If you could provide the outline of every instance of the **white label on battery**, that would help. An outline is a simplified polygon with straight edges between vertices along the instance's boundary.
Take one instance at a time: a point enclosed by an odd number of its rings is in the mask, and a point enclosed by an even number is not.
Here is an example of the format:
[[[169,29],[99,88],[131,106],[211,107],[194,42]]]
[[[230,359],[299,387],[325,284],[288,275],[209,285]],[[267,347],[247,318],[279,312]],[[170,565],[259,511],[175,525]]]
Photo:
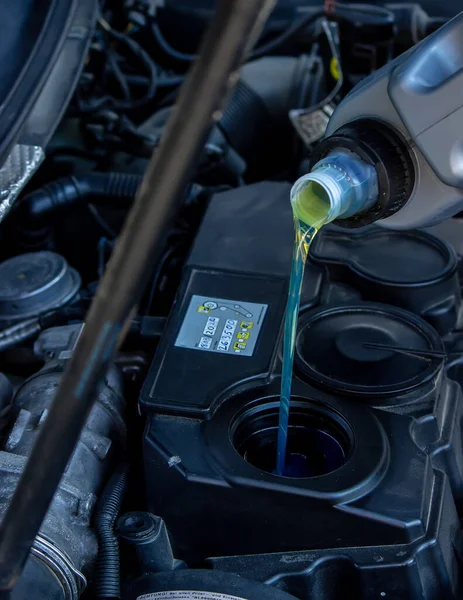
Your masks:
[[[207,296],[193,295],[187,310],[175,344],[178,347],[238,356],[252,356],[261,330],[268,307],[268,305],[240,300],[234,300],[218,298]]]
[[[143,595],[138,597],[137,600],[245,600],[243,598],[220,593],[205,591],[192,591],[169,591],[157,592]]]
[[[217,328],[220,319],[216,317],[208,317],[207,322],[206,320],[206,325],[203,331],[203,335],[206,335],[212,337],[215,335]]]

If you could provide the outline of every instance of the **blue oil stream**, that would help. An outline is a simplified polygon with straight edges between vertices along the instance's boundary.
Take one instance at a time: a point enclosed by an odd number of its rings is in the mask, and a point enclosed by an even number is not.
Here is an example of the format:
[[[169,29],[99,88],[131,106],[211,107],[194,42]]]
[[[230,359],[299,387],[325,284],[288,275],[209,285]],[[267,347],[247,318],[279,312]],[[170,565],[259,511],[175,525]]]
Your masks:
[[[311,190],[306,188],[300,195],[304,194],[303,202],[301,211],[301,203],[293,202],[293,208],[295,231],[295,236],[289,289],[285,321],[283,352],[283,360],[277,446],[276,469],[276,474],[282,476],[291,474],[285,473],[292,379],[296,337],[301,293],[304,273],[309,247],[320,228],[329,221],[330,205],[326,203]],[[299,218],[298,214],[304,217],[304,222]]]

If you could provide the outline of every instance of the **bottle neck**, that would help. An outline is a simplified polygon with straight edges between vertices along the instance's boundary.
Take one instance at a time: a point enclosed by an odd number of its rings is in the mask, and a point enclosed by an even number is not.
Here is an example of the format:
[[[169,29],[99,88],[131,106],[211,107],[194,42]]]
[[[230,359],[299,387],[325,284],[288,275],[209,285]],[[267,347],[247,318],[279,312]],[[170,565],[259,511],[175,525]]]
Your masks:
[[[309,205],[313,200],[314,190],[318,199],[329,206],[326,222],[347,218],[369,210],[378,201],[378,184],[377,175],[374,167],[364,162],[355,153],[342,149],[335,149],[325,157],[315,164],[311,172],[298,180],[294,185],[291,192],[291,199],[295,215],[308,225],[312,225],[306,217],[312,212]],[[305,189],[312,193],[304,193]]]

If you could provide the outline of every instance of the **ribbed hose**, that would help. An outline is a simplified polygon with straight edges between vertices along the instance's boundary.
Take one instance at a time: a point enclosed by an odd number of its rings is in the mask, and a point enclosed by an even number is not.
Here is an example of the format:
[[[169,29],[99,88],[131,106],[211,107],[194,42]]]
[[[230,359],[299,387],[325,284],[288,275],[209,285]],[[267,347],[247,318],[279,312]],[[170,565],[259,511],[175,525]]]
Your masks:
[[[120,511],[127,484],[127,466],[121,466],[111,477],[100,499],[95,516],[95,527],[99,545],[97,563],[95,573],[95,594],[97,598],[120,598],[120,558],[119,547],[114,526]]]
[[[91,198],[92,202],[99,203],[109,200],[113,202],[121,201],[125,202],[132,201],[142,179],[141,175],[118,173],[109,173],[91,172],[85,174],[60,178],[25,196],[18,204],[18,210],[22,212],[26,219],[37,220],[54,211]]]

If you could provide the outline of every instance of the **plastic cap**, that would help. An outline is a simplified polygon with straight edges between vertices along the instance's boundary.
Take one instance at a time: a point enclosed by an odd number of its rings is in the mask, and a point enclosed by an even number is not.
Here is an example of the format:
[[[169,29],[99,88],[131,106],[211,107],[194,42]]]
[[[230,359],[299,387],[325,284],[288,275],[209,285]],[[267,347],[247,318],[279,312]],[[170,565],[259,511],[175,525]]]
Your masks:
[[[295,216],[308,225],[316,227],[339,218],[347,218],[353,215],[367,210],[374,205],[378,197],[378,183],[375,169],[364,162],[352,152],[341,149],[333,151],[315,165],[310,173],[302,177],[296,182],[291,191],[291,200]],[[328,216],[326,211],[329,205]]]

